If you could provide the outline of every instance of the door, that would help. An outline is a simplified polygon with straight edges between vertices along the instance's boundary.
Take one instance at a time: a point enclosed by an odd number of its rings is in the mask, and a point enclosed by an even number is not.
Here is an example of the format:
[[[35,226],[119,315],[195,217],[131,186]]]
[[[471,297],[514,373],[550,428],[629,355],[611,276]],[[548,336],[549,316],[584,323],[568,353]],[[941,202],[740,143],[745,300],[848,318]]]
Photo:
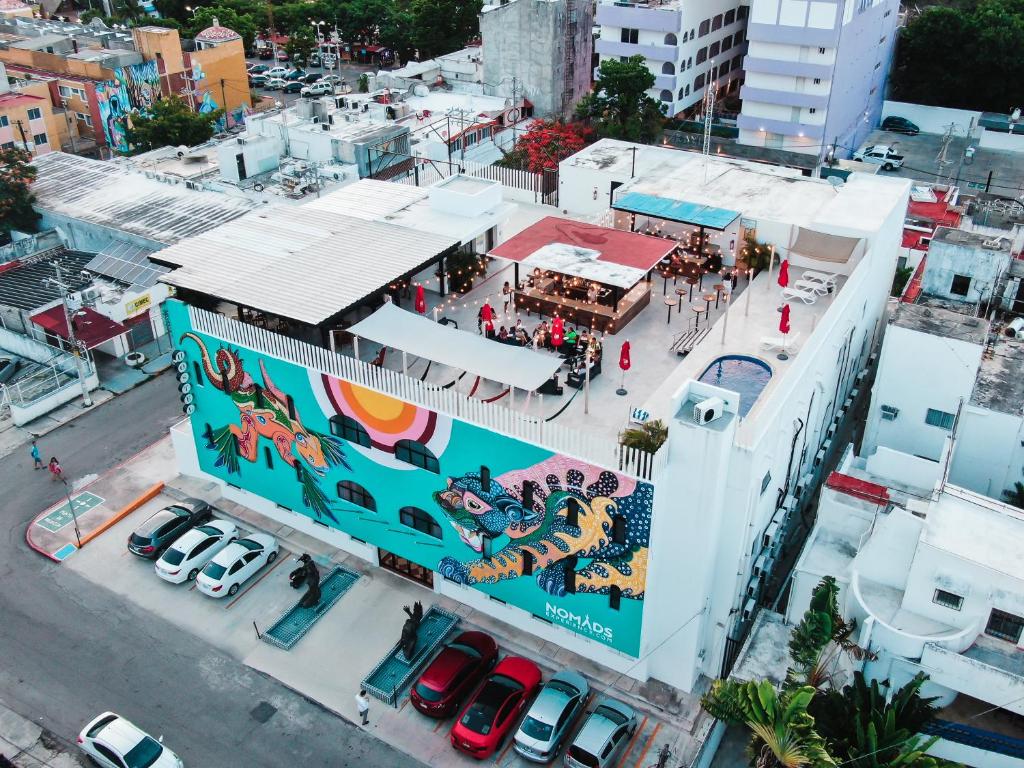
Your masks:
[[[382,549],[378,549],[379,555],[379,565],[384,568],[421,584],[429,588],[433,589],[433,572],[429,569]]]
[[[238,176],[238,180],[241,181],[245,180],[247,176],[245,165],[244,156],[241,152],[236,155],[236,164]]]

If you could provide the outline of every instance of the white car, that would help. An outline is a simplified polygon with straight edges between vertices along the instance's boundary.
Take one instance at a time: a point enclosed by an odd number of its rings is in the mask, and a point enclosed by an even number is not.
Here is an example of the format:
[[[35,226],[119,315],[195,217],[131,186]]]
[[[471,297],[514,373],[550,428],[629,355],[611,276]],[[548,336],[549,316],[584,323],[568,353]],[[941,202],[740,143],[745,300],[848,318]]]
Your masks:
[[[240,536],[238,530],[233,522],[215,519],[204,525],[190,530],[175,541],[162,555],[155,564],[155,571],[158,576],[166,581],[176,584],[194,580],[202,568],[221,550]]]
[[[274,537],[259,532],[230,544],[218,553],[202,570],[196,578],[196,584],[199,590],[210,597],[220,598],[226,595],[232,596],[237,593],[241,585],[266,565],[273,563],[278,555],[278,545]]]
[[[276,66],[271,68],[264,73],[268,79],[275,78],[282,78],[289,72],[289,68],[282,66]]]
[[[105,712],[89,723],[80,733],[77,740],[80,749],[97,764],[106,768],[184,768],[183,762],[172,752],[161,744],[162,738],[154,739],[129,721],[113,712]]]
[[[323,83],[329,83],[333,85],[339,85],[345,82],[344,78],[334,74],[325,74],[313,84],[316,85]]]
[[[282,77],[272,77],[267,80],[263,87],[268,90],[283,90],[288,85],[290,81],[286,80]]]
[[[314,96],[333,95],[335,85],[322,79],[309,86],[301,88],[300,96]]]

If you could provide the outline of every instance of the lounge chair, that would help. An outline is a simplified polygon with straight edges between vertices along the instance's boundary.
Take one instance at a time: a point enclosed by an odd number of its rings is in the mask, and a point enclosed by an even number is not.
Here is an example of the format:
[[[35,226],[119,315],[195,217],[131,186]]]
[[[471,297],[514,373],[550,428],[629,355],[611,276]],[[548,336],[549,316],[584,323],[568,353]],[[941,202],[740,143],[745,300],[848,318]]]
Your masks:
[[[809,305],[815,303],[819,295],[815,292],[793,287],[787,287],[782,289],[782,294],[785,300],[798,299],[804,303]]]
[[[793,286],[799,289],[808,291],[822,295],[829,294],[830,288],[827,284],[813,280],[802,279],[794,281]]]
[[[774,351],[786,351],[792,349],[793,344],[800,338],[800,332],[790,334],[786,337],[782,336],[762,337],[760,341],[762,347],[767,350]]]
[[[823,284],[835,288],[839,275],[832,273],[825,273],[812,270],[807,270],[802,273],[803,279],[822,283]]]

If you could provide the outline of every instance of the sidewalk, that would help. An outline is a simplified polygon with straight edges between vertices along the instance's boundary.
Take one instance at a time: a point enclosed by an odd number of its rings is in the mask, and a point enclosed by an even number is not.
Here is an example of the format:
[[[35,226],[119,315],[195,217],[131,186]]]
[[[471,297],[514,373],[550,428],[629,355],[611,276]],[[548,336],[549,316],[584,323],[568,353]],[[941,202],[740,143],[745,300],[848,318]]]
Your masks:
[[[5,758],[19,768],[80,768],[85,764],[79,760],[77,752],[71,744],[62,744],[54,735],[32,721],[19,715],[0,703],[0,758]],[[0,765],[7,765],[1,761]]]
[[[64,566],[148,609],[155,609],[193,634],[201,636],[246,664],[352,722],[357,722],[353,699],[362,679],[399,638],[405,618],[402,607],[418,600],[450,610],[462,618],[456,632],[479,628],[495,637],[503,653],[522,655],[535,661],[549,677],[555,670],[568,667],[580,670],[589,678],[596,694],[607,694],[631,704],[641,713],[642,726],[619,767],[642,768],[654,763],[663,744],[670,745],[673,765],[688,765],[698,747],[699,699],[654,682],[643,684],[610,671],[586,659],[437,594],[417,584],[220,497],[216,483],[177,475],[170,439],[166,437],[81,491],[102,500],[85,509],[79,522],[83,532],[104,530],[79,551],[64,553]],[[153,576],[151,563],[129,555],[123,543],[132,529],[147,516],[167,504],[192,495],[216,504],[218,516],[236,520],[244,532],[260,530],[276,537],[282,549],[279,561],[253,578],[233,599],[213,600],[196,593],[187,585],[170,585]],[[335,562],[360,574],[359,580],[290,651],[283,651],[257,639],[256,630],[264,630],[298,599],[286,581],[294,556],[307,551],[320,563],[322,574]],[[433,721],[409,707],[406,692],[394,708],[374,701],[368,728],[381,739],[432,766],[468,766],[477,762],[451,749],[447,733],[452,721]],[[51,510],[29,525],[28,541],[47,556],[73,540],[73,526],[66,525],[53,532],[39,523],[55,513]],[[489,764],[506,767],[528,765],[506,746]],[[161,482],[165,483],[160,494],[140,502],[136,512],[123,512]]]

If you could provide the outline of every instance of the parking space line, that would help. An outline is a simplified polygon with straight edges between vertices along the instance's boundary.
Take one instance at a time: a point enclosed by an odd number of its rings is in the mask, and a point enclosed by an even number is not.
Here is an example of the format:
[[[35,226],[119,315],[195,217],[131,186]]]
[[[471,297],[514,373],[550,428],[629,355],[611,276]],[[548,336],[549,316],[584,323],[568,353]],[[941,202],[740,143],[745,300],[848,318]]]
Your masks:
[[[509,740],[501,752],[495,763],[496,766],[501,764],[509,750],[511,750],[514,739],[509,737]]]
[[[617,764],[618,768],[621,768],[625,763],[638,738],[643,731],[648,721],[648,716],[644,715],[643,719],[639,727],[635,730],[625,751]]]
[[[443,726],[444,726],[446,721],[443,719],[437,721],[437,723],[433,729],[432,733],[436,733]]]
[[[647,740],[633,768],[639,768],[650,748],[658,731],[660,730],[662,724],[659,721],[655,726]]]
[[[396,710],[400,713],[405,707],[409,702],[409,698],[405,698],[403,701],[402,705]]]
[[[225,606],[225,610],[228,610],[261,581],[284,562],[287,558],[282,555],[285,550],[282,550],[274,564],[270,568],[266,570],[253,582],[238,594]]]

